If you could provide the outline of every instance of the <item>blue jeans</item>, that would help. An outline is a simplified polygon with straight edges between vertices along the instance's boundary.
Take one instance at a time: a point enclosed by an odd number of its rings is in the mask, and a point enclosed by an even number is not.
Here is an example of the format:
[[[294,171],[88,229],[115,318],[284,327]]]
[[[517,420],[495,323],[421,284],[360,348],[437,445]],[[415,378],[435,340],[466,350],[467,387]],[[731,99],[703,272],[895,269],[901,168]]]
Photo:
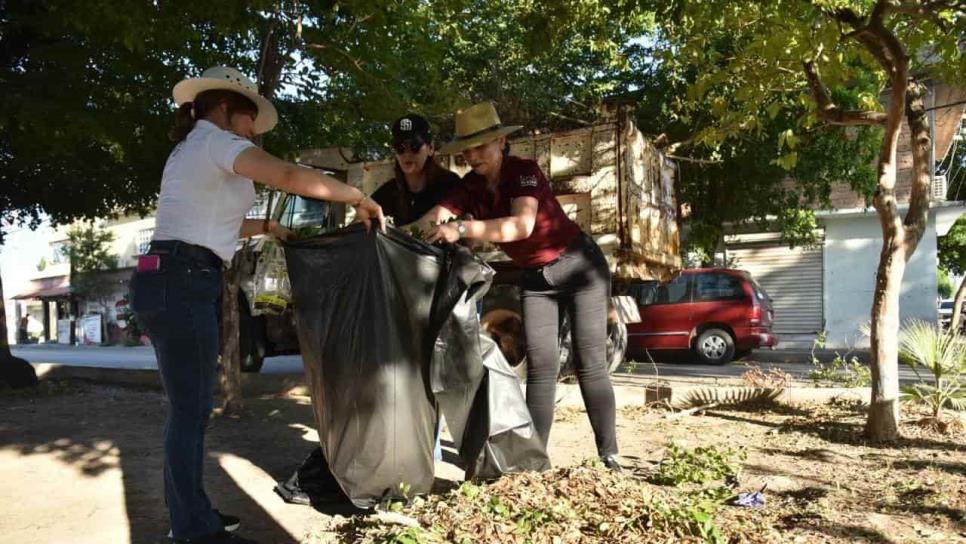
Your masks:
[[[223,281],[221,268],[210,263],[180,255],[175,253],[161,256],[161,270],[136,273],[131,280],[131,307],[155,346],[161,380],[169,402],[164,438],[164,475],[165,497],[174,539],[193,538],[222,531],[223,527],[203,488],[204,436],[213,404],[213,392],[219,348],[219,307]]]

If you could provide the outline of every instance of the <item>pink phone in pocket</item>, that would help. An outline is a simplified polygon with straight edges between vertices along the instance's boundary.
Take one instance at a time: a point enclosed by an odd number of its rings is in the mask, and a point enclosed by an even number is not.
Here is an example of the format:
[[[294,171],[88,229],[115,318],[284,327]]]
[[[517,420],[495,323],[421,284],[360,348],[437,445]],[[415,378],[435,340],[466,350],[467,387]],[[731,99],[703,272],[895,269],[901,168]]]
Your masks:
[[[138,257],[136,272],[151,272],[160,270],[161,264],[160,255],[152,254],[147,255],[142,255]]]

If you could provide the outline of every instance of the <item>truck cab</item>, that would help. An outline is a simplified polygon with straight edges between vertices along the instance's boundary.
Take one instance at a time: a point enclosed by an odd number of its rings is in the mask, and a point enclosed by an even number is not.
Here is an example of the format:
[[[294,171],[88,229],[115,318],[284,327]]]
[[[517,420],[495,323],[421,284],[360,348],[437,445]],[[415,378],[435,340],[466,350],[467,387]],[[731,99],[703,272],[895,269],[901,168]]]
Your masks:
[[[266,357],[300,353],[293,311],[288,307],[279,312],[269,311],[259,305],[257,299],[256,272],[267,257],[264,250],[267,244],[274,243],[269,237],[259,236],[246,243],[251,244],[253,259],[240,261],[242,268],[239,272],[239,335],[241,367],[243,372],[260,372]],[[283,226],[297,232],[312,229],[320,232],[339,227],[345,214],[343,205],[274,191],[263,196],[263,202],[270,203],[272,210],[265,210],[265,204],[255,207],[249,218],[263,218],[269,215]]]

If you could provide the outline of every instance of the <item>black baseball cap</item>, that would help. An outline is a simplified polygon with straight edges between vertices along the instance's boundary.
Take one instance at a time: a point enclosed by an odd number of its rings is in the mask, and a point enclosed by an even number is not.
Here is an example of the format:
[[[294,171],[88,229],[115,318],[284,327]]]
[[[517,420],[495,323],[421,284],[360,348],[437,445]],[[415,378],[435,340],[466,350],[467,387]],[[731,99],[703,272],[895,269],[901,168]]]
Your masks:
[[[423,144],[432,142],[432,135],[429,123],[424,117],[416,114],[407,114],[394,122],[391,129],[394,146],[405,143],[411,147],[418,147]]]

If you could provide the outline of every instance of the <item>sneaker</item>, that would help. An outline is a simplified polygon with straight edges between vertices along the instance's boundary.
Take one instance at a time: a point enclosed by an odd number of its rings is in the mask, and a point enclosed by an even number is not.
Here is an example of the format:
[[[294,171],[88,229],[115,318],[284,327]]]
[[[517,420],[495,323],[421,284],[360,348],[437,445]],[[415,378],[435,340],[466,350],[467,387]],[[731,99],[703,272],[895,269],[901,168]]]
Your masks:
[[[256,541],[244,538],[226,531],[200,537],[183,539],[175,539],[170,542],[176,544],[258,544]]]
[[[601,457],[600,459],[604,467],[614,472],[623,472],[623,469],[617,460],[616,455],[606,455]]]
[[[215,512],[221,520],[223,527],[226,532],[233,532],[237,530],[240,526],[240,520],[238,517],[226,514],[221,513],[219,510],[215,509]]]
[[[221,521],[225,532],[235,532],[240,526],[240,520],[238,517],[222,513],[215,508],[214,511]],[[173,532],[169,530],[168,537],[169,539],[173,539]]]

